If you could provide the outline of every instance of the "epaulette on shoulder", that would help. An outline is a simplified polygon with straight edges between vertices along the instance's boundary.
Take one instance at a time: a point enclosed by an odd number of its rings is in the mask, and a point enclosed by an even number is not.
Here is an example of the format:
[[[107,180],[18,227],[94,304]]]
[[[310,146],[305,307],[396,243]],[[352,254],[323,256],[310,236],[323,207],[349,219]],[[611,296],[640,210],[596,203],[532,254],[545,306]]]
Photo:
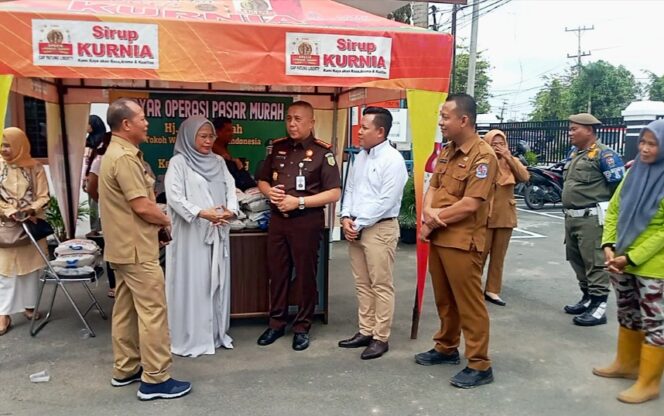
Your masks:
[[[332,148],[332,145],[323,141],[318,139],[314,139],[314,142],[320,146],[328,150]]]
[[[276,144],[284,142],[289,138],[285,137],[283,138],[281,138],[273,140],[271,144],[273,145]]]

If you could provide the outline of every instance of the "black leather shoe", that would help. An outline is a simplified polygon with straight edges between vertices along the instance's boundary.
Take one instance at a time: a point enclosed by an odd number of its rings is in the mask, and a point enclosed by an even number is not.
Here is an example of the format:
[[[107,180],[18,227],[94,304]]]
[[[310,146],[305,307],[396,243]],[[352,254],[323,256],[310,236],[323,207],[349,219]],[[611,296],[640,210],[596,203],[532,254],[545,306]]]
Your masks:
[[[285,329],[275,330],[271,328],[267,328],[263,333],[257,340],[257,344],[261,346],[266,346],[271,344],[275,342],[276,340],[284,335]]]
[[[607,305],[606,301],[608,297],[604,296],[592,296],[590,305],[584,313],[573,318],[573,323],[579,326],[595,326],[605,324],[607,323],[606,311]]]
[[[587,310],[590,305],[591,301],[590,297],[587,291],[583,290],[583,297],[577,303],[564,306],[564,311],[568,314],[574,315],[578,315],[583,314]]]
[[[484,371],[477,370],[467,367],[450,379],[450,383],[454,386],[459,388],[468,389],[491,383],[494,381],[492,370],[491,368]]]
[[[444,354],[439,352],[434,349],[429,350],[429,351],[421,353],[415,355],[415,362],[418,364],[427,366],[441,364],[450,364],[455,365],[460,363],[459,354],[457,350],[450,354]]]
[[[501,306],[506,306],[506,302],[505,302],[500,298],[495,299],[484,293],[484,296],[485,300],[496,305]]]
[[[385,354],[389,350],[389,346],[387,342],[383,342],[378,340],[372,340],[367,348],[362,352],[361,357],[362,360],[368,360],[378,358]]]
[[[310,343],[309,334],[307,333],[295,333],[293,339],[292,348],[297,351],[301,351],[306,349],[309,347]]]
[[[351,338],[339,341],[338,346],[342,348],[354,348],[365,347],[369,346],[374,337],[368,336],[362,334],[358,332]]]

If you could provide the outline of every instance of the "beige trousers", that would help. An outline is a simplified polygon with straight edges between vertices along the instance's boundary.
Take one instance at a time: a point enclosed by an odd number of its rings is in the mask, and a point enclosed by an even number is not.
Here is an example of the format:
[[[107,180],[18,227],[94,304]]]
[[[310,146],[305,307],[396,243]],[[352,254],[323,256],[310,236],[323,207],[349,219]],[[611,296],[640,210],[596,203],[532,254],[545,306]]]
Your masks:
[[[358,310],[359,332],[364,335],[373,337],[377,340],[385,342],[389,339],[394,311],[395,299],[393,280],[393,268],[396,248],[399,236],[399,227],[396,218],[378,223],[370,227],[363,229],[360,241],[349,242],[349,251],[352,273],[354,277],[358,302]]]
[[[512,228],[488,228],[486,233],[484,250],[482,257],[483,269],[486,264],[488,256],[490,256],[485,291],[497,294],[501,293],[504,263],[513,230]]]
[[[143,370],[142,381],[149,383],[160,383],[170,379],[169,370],[172,362],[170,341],[165,294],[164,275],[158,260],[135,264],[110,264],[116,274],[116,295],[112,318],[112,342],[114,358],[113,377],[121,380],[136,373],[142,364]]]

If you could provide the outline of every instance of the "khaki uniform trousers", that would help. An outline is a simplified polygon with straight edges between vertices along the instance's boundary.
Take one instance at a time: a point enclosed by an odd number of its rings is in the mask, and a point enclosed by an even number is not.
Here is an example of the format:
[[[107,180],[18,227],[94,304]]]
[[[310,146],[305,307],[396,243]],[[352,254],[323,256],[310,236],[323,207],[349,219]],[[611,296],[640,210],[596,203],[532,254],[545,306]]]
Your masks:
[[[501,293],[504,264],[505,259],[510,240],[513,230],[512,228],[487,228],[484,251],[482,257],[483,269],[486,265],[487,259],[490,255],[490,258],[485,287],[485,291],[497,294]]]
[[[116,295],[112,318],[112,341],[114,357],[113,377],[119,379],[128,377],[136,373],[142,364],[143,369],[142,380],[147,383],[162,383],[170,378],[169,371],[172,361],[170,349],[170,335],[168,325],[163,272],[157,259],[148,262],[133,264],[110,264],[116,274]]]
[[[371,336],[380,341],[387,342],[390,336],[395,304],[395,295],[393,281],[393,269],[396,248],[399,236],[399,227],[396,218],[377,223],[370,227],[363,229],[360,240],[349,242],[349,251],[352,273],[354,277],[358,304],[358,311],[359,331],[362,335]]]
[[[565,216],[565,236],[566,258],[575,272],[581,291],[587,291],[592,296],[607,296],[610,291],[610,273],[604,269],[604,253],[601,247],[603,228],[599,223],[597,216],[580,217],[576,218]]]
[[[482,253],[438,246],[430,244],[429,269],[432,279],[435,300],[440,320],[440,330],[434,335],[435,347],[436,351],[445,354],[450,354],[457,350],[460,344],[460,338],[462,330],[465,340],[465,356],[468,361],[468,367],[482,372],[492,366],[488,356],[489,336],[489,318],[482,292],[481,284],[482,272]]]

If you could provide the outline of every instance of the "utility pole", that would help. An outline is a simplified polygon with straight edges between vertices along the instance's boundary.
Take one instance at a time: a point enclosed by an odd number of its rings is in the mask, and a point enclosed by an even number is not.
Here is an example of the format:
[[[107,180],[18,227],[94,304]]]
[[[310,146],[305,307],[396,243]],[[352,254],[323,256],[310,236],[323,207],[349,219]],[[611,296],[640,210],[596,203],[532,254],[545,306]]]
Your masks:
[[[456,59],[457,51],[456,53],[457,43],[457,21],[458,5],[454,3],[452,11],[451,34],[453,38],[452,51],[452,55],[450,88],[449,89],[450,93],[454,93],[456,84],[455,70],[456,66]]]
[[[473,96],[475,88],[475,78],[477,54],[477,39],[478,35],[479,13],[479,4],[480,0],[474,0],[473,3],[471,37],[470,46],[467,85],[467,94]]]
[[[569,29],[565,27],[565,32],[577,32],[578,43],[577,54],[575,55],[567,54],[567,58],[577,58],[577,71],[580,73],[582,66],[582,57],[590,56],[592,54],[589,52],[582,51],[581,42],[582,32],[587,31],[594,30],[594,25],[590,27],[578,27],[574,29]]]
[[[504,100],[502,104],[500,115],[501,124],[503,121],[504,123],[504,113],[506,109],[507,104],[507,100]]]

